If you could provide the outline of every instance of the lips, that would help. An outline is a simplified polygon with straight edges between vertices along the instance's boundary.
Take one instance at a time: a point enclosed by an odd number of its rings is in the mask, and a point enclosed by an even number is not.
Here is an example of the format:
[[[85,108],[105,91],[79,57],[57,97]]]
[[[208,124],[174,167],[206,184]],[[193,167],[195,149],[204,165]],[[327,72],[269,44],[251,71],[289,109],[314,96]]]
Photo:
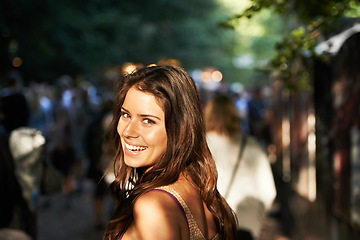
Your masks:
[[[132,152],[139,152],[143,151],[147,149],[147,147],[141,146],[132,145],[125,143],[125,145],[126,149]]]

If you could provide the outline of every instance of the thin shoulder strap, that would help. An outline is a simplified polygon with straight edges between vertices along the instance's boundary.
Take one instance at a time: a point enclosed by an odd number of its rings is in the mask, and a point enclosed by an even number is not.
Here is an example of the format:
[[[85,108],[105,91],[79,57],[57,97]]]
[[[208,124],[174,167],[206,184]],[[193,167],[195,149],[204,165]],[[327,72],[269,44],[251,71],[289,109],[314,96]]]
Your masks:
[[[174,201],[178,206],[182,213],[186,219],[187,224],[189,225],[185,210],[183,206],[176,196],[172,192],[171,193],[169,189],[170,189],[176,193],[172,188],[163,186],[161,187],[155,188],[154,190],[162,191],[168,194]]]
[[[235,166],[234,166],[230,181],[226,192],[224,196],[225,200],[228,197],[230,190],[237,172],[240,162],[241,159],[246,145],[247,139],[247,138],[246,134],[243,134],[241,140],[239,153]]]
[[[195,219],[186,203],[183,199],[180,194],[175,191],[175,190],[168,186],[164,186],[156,188],[153,190],[158,190],[163,191],[169,194],[174,200],[180,208],[186,219],[190,234],[190,239],[205,239],[205,238],[202,233],[197,224]]]

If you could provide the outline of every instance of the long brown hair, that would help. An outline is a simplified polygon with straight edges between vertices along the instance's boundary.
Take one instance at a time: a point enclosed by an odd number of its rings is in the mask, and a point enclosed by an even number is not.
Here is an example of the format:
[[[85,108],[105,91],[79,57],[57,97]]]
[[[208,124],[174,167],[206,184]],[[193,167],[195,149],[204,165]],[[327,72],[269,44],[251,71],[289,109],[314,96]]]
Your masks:
[[[179,177],[180,173],[186,171],[200,190],[202,198],[218,223],[221,239],[234,239],[236,227],[234,214],[216,188],[217,176],[215,164],[207,145],[205,135],[205,128],[202,111],[196,85],[190,76],[180,67],[162,65],[143,68],[130,75],[125,76],[122,80],[115,100],[114,115],[112,126],[114,143],[116,147],[116,154],[114,160],[115,181],[110,185],[110,191],[117,204],[115,213],[109,222],[104,236],[104,240],[117,240],[133,220],[133,204],[140,195],[157,187],[168,185],[175,182]],[[167,149],[162,159],[149,171],[131,168],[124,163],[124,155],[121,144],[120,138],[117,133],[117,124],[120,117],[120,110],[122,106],[127,92],[132,86],[136,86],[138,90],[153,94],[157,98],[165,113],[165,121],[167,136]]]

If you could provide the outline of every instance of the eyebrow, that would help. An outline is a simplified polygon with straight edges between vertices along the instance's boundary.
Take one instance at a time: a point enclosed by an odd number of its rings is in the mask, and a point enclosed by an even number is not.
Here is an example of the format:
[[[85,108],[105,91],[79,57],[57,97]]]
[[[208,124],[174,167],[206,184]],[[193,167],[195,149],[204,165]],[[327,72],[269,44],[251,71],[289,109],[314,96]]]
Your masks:
[[[150,114],[138,114],[138,116],[143,117],[150,117],[155,118],[159,120],[160,120],[162,119],[157,116]],[[128,113],[130,113],[130,111],[123,107],[120,108]]]

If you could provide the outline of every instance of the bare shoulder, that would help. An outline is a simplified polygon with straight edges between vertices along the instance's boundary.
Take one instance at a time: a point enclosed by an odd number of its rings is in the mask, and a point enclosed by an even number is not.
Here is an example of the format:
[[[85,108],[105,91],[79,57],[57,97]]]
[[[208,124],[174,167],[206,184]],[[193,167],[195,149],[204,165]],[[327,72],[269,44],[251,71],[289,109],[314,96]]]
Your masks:
[[[175,207],[175,204],[172,203],[173,200],[165,193],[160,191],[154,190],[152,190],[140,196],[136,201],[134,205],[134,213],[140,216],[144,217],[144,215],[150,214],[152,213],[157,215],[166,214],[167,210],[172,210],[171,208]]]
[[[139,197],[136,201],[134,205],[134,222],[138,233],[141,239],[181,239],[181,226],[183,221],[186,223],[179,208],[172,198],[166,193],[161,191],[154,190],[146,193]]]

